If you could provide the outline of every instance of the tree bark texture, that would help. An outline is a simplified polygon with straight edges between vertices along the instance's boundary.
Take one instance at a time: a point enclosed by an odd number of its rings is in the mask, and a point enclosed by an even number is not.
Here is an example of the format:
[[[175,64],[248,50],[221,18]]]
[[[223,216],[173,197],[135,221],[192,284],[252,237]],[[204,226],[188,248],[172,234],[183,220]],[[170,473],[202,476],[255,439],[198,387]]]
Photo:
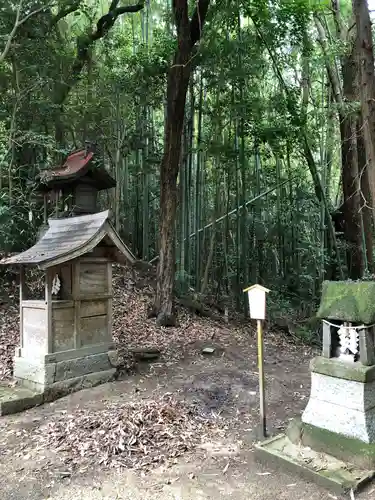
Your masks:
[[[344,219],[344,236],[347,247],[346,256],[348,275],[351,279],[358,279],[362,277],[364,272],[364,258],[362,240],[362,215],[360,211],[360,197],[358,167],[357,142],[356,136],[357,130],[357,116],[346,108],[346,104],[356,100],[357,89],[355,83],[357,79],[358,69],[356,58],[355,42],[348,40],[348,34],[344,36],[339,26],[337,30],[338,36],[344,37],[345,41],[350,43],[350,52],[341,58],[342,88],[341,87],[339,75],[334,64],[331,62],[326,34],[319,16],[316,14],[314,19],[319,36],[319,42],[323,51],[328,78],[332,89],[332,93],[338,107],[338,115],[340,127],[341,145],[341,173],[344,202],[341,208]],[[334,18],[339,19],[338,14]],[[337,26],[341,25],[338,20]]]
[[[357,39],[359,59],[360,83],[359,81],[363,124],[363,130],[368,171],[371,195],[373,200],[375,200],[375,85],[374,62],[371,22],[367,0],[353,0],[353,12],[355,16],[357,31]]]
[[[173,0],[173,10],[177,32],[177,40],[178,44],[171,67],[169,68],[167,84],[167,108],[165,125],[164,152],[160,170],[160,248],[157,279],[157,291],[152,315],[157,316],[157,324],[165,326],[171,326],[175,324],[175,317],[173,309],[173,299],[175,264],[175,251],[176,247],[175,230],[178,194],[177,189],[177,179],[180,165],[182,137],[184,122],[186,97],[194,58],[194,46],[200,39],[210,0],[198,0],[191,21],[188,16],[188,0]]]
[[[371,196],[368,172],[363,134],[363,124],[360,116],[357,125],[357,143],[358,163],[358,167],[360,182],[360,209],[362,213],[363,227],[364,236],[366,251],[367,268],[370,273],[374,273],[373,252],[373,212],[371,207],[373,206]]]
[[[347,256],[348,276],[352,279],[358,279],[362,278],[365,269],[364,264],[364,258],[362,240],[362,214],[360,210],[360,190],[358,168],[357,135],[357,117],[354,113],[346,112],[343,116],[340,122],[340,128],[342,144],[342,180],[344,199],[343,210],[345,223],[344,228],[344,235],[347,246]],[[356,100],[356,88],[355,84],[358,68],[356,63],[355,50],[354,47],[350,54],[342,59],[343,91],[344,97],[346,102],[352,102]]]

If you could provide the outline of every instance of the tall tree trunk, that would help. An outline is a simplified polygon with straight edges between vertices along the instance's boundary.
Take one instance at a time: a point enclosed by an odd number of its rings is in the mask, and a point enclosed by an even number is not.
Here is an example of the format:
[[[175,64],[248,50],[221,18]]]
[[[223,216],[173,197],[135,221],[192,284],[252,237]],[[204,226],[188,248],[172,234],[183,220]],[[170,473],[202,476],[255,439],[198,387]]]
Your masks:
[[[362,240],[362,215],[360,209],[360,197],[358,168],[356,116],[353,113],[347,112],[340,122],[340,128],[342,140],[342,180],[344,199],[343,211],[344,215],[344,235],[347,246],[347,254],[348,276],[352,279],[358,279],[363,277],[364,269],[364,258]],[[355,52],[353,50],[351,54],[344,58],[342,63],[343,85],[343,91],[346,102],[350,102],[355,101],[355,83],[357,68],[355,60]]]
[[[364,258],[362,244],[362,216],[360,212],[360,204],[358,174],[358,165],[356,131],[356,116],[345,108],[345,103],[355,101],[356,95],[356,88],[355,84],[357,72],[355,45],[351,42],[350,53],[341,58],[341,67],[343,86],[341,90],[340,80],[335,65],[331,63],[329,55],[328,45],[323,25],[318,15],[315,15],[315,22],[319,35],[319,40],[325,59],[327,74],[331,85],[333,96],[338,106],[338,114],[340,126],[342,167],[341,171],[344,201],[342,208],[344,219],[344,235],[347,247],[346,251],[348,274],[351,279],[358,279],[362,277],[364,272]],[[342,37],[344,36],[341,28],[337,34]],[[337,12],[335,18],[339,19]]]
[[[366,157],[363,133],[363,123],[360,115],[357,124],[357,142],[358,162],[358,166],[360,182],[360,207],[362,214],[364,238],[366,250],[367,266],[368,271],[372,273],[374,272],[373,254],[373,212],[372,208],[373,204],[370,189],[368,171],[368,165],[366,161]]]
[[[363,130],[366,154],[372,199],[375,200],[375,85],[374,62],[371,22],[367,0],[353,0],[353,12],[355,16],[357,31],[357,40],[359,56],[360,85],[360,92],[363,123]]]
[[[187,206],[185,212],[185,225],[186,229],[185,252],[185,268],[188,274],[191,275],[192,265],[192,253],[190,243],[190,228],[193,227],[192,212],[190,209],[194,205],[192,199],[192,187],[193,155],[194,127],[195,107],[194,82],[190,78],[189,89],[189,107],[188,130],[188,158],[186,176],[185,180],[186,184],[187,194],[186,192]]]
[[[175,229],[177,202],[177,179],[179,171],[186,98],[192,67],[192,57],[195,44],[200,40],[202,30],[210,2],[210,0],[197,0],[195,9],[191,19],[189,21],[187,0],[173,0],[172,4],[177,32],[178,47],[175,53],[172,65],[168,71],[167,92],[167,109],[165,125],[165,136],[164,153],[160,169],[160,248],[157,279],[157,290],[152,315],[157,316],[157,324],[165,326],[175,325],[175,318],[173,308],[173,298],[175,263]]]
[[[199,93],[198,110],[197,131],[196,154],[196,164],[195,187],[195,230],[196,234],[195,269],[196,291],[199,291],[201,284],[201,270],[202,250],[204,247],[204,234],[198,230],[201,226],[202,214],[202,199],[203,195],[202,174],[204,166],[204,161],[202,147],[202,139],[203,105],[204,100],[203,77],[201,72],[199,79],[199,87],[200,85]]]

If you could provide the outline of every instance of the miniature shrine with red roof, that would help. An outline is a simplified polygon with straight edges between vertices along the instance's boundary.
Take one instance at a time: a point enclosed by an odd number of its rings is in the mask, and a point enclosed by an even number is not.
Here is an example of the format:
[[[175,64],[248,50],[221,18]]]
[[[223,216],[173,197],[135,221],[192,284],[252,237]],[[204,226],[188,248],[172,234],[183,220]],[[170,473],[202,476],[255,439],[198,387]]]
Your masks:
[[[94,150],[87,148],[71,153],[62,166],[41,173],[37,180],[37,190],[43,194],[45,202],[45,223],[37,238],[35,245],[21,253],[0,261],[0,264],[20,267],[20,344],[15,353],[14,366],[15,395],[11,394],[12,408],[25,408],[42,401],[51,400],[74,390],[111,380],[116,374],[116,354],[112,338],[112,262],[134,264],[136,259],[130,249],[124,244],[111,223],[109,210],[98,211],[97,195],[99,191],[114,187],[116,183],[100,162],[96,160]],[[37,299],[27,285],[24,271],[30,267],[39,268],[45,272],[44,298]],[[47,197],[54,199],[53,216],[48,218]],[[11,411],[10,407],[0,399],[0,414]],[[15,404],[17,388],[22,389],[19,403]]]
[[[106,170],[93,145],[87,144],[85,148],[75,151],[68,156],[63,165],[52,169],[44,170],[40,173],[37,179],[37,190],[44,196],[45,214],[45,220],[47,219],[48,205],[52,206],[55,217],[68,217],[87,214],[91,214],[97,212],[98,192],[116,187],[116,182]]]

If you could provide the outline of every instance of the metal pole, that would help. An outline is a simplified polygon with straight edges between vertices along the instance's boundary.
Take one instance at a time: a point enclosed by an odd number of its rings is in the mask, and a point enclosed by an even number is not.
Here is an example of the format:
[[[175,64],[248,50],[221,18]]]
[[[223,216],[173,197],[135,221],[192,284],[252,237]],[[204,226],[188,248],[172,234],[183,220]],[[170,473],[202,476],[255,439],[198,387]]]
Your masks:
[[[262,431],[262,435],[265,439],[266,435],[266,420],[265,397],[265,390],[264,367],[263,342],[263,335],[262,320],[257,320],[257,332],[258,340],[257,338],[258,350],[258,359],[259,381],[260,407],[261,427]]]

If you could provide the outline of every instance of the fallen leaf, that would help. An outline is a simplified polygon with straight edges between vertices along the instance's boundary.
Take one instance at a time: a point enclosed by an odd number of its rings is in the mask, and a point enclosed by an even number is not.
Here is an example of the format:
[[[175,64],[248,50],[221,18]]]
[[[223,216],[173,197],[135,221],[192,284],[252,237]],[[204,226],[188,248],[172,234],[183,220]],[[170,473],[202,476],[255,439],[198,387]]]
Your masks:
[[[56,413],[45,423],[29,431],[29,437],[39,449],[54,449],[62,458],[66,466],[72,462],[78,468],[93,466],[99,464],[105,467],[120,468],[124,467],[141,471],[172,462],[177,464],[177,458],[188,451],[194,450],[206,434],[219,429],[219,422],[206,415],[202,415],[195,406],[179,400],[169,393],[157,398],[126,403],[120,402],[106,402],[103,409],[77,408],[70,413]],[[24,458],[31,458],[29,453]]]
[[[66,477],[70,477],[71,476],[71,472],[67,471],[55,471],[55,474],[64,478]]]
[[[178,481],[179,479],[179,477],[175,477],[177,478],[169,478],[164,482],[168,485],[170,485]]]

